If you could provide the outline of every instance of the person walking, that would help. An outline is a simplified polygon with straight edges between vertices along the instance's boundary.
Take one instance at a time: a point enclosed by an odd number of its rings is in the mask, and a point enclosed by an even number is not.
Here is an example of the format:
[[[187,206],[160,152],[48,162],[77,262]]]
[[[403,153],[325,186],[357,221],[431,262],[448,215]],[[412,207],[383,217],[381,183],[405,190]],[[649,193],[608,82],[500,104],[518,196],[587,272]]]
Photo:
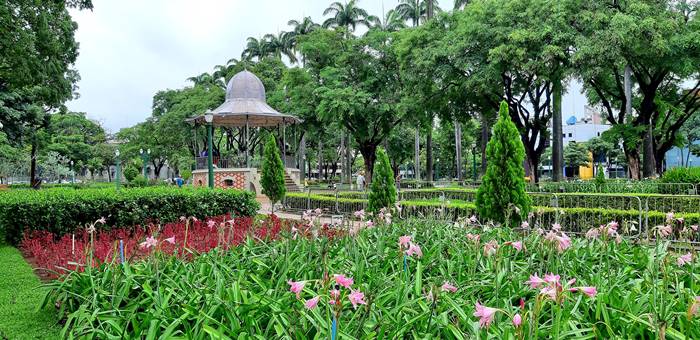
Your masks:
[[[365,179],[362,172],[359,172],[357,176],[356,185],[357,183],[358,190],[363,191],[365,190]]]

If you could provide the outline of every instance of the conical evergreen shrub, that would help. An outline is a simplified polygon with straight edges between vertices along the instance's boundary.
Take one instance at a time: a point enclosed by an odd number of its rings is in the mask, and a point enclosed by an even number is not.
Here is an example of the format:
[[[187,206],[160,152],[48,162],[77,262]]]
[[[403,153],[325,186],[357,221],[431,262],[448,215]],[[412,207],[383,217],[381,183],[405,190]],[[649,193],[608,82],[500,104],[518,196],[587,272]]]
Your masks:
[[[264,150],[261,179],[262,193],[270,199],[272,205],[272,209],[274,212],[274,205],[283,199],[286,194],[285,178],[284,174],[285,170],[280,155],[274,136],[270,135],[268,140],[265,145]]]
[[[382,208],[389,208],[393,207],[396,201],[397,195],[394,179],[394,175],[388,158],[385,152],[381,147],[377,151],[377,157],[374,168],[370,190],[368,197],[368,211],[377,213]]]
[[[505,223],[508,216],[511,225],[518,225],[527,215],[531,208],[531,200],[526,193],[524,165],[525,151],[517,128],[510,118],[507,103],[501,102],[499,117],[493,129],[493,133],[486,150],[487,169],[477,193],[476,200],[476,207],[482,220],[488,220],[500,223]],[[519,209],[519,214],[515,213]]]

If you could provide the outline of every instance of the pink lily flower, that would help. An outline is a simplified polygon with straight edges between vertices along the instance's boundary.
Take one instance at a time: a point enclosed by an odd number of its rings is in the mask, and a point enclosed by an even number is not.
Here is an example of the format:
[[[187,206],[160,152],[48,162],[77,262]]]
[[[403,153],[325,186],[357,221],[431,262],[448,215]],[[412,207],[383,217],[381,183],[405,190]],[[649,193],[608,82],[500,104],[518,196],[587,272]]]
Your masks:
[[[527,284],[529,284],[532,289],[538,288],[538,287],[547,282],[542,279],[536,274],[530,276],[528,281],[524,282]]]
[[[596,296],[597,294],[597,288],[595,287],[575,287],[568,289],[571,292],[579,292],[579,291],[592,298]]]
[[[468,240],[472,241],[473,242],[478,243],[480,239],[480,235],[478,234],[474,234],[468,233],[467,236]]]
[[[599,232],[598,228],[592,228],[587,231],[585,235],[587,239],[594,239],[598,238],[599,234]]]
[[[408,250],[405,252],[407,256],[411,256],[415,255],[419,258],[423,256],[422,250],[421,250],[420,246],[417,245],[413,243],[410,243],[409,246]]]
[[[495,313],[498,311],[497,309],[488,307],[482,305],[478,302],[476,302],[474,315],[472,316],[479,317],[479,324],[481,328],[489,326],[493,321]]]
[[[305,285],[305,282],[302,281],[296,282],[289,280],[288,279],[288,283],[290,286],[290,290],[291,292],[296,294],[297,299],[301,298],[300,297],[301,292],[302,292]]]
[[[547,283],[552,284],[559,284],[560,279],[560,275],[548,274],[547,273],[544,277],[544,281]]]
[[[510,245],[518,251],[522,251],[523,249],[523,245],[521,241],[517,241],[513,242],[509,242]]]
[[[364,300],[364,294],[360,291],[351,290],[351,292],[348,297],[354,309],[356,309],[358,304],[359,305],[366,305],[366,303]]]
[[[690,227],[693,231],[697,231],[698,229],[698,225],[691,225]]]
[[[140,246],[147,249],[153,247],[155,247],[157,244],[157,240],[152,236],[148,236],[144,242],[140,243]]]
[[[213,228],[216,226],[216,222],[213,220],[208,220],[207,223],[208,228],[212,229]]]
[[[342,274],[335,274],[334,276],[334,280],[335,280],[337,284],[347,289],[351,289],[352,284],[354,283],[353,278],[349,278]]]
[[[522,318],[520,314],[519,313],[514,316],[512,321],[514,326],[517,328],[521,326],[522,322]]]
[[[521,228],[525,229],[529,229],[529,223],[526,221],[525,221],[521,223]]]
[[[558,236],[556,237],[557,243],[557,248],[560,253],[567,249],[571,246],[571,239],[564,233],[562,233],[562,236]]]
[[[492,240],[490,241],[484,245],[484,256],[490,256],[496,254],[498,247],[498,243],[494,240]]]
[[[556,301],[557,295],[557,289],[552,286],[546,286],[540,290],[540,294],[544,295],[548,297],[553,301]]]
[[[167,238],[163,241],[173,244],[175,244],[175,236],[171,236],[173,237]]]
[[[452,285],[448,282],[444,282],[444,283],[441,288],[443,292],[444,291],[448,291],[452,293],[455,293],[458,289],[458,288]]]
[[[667,237],[672,234],[673,230],[672,226],[670,224],[666,225],[658,226],[659,233],[661,237]]]
[[[558,223],[556,223],[552,225],[552,230],[556,232],[562,231],[561,230],[561,225]]]
[[[335,305],[338,300],[340,296],[340,291],[336,289],[334,289],[330,291],[330,296],[331,298],[328,304]]]
[[[320,297],[318,296],[315,297],[306,301],[304,305],[308,310],[312,310],[317,307]]]
[[[411,236],[406,236],[408,235],[399,237],[399,245],[400,247],[409,246],[411,242]]]
[[[366,223],[366,227],[368,228],[372,228],[374,226],[374,222],[373,222],[370,220],[369,219]]]
[[[700,296],[696,296],[693,302],[689,308],[688,313],[688,317],[689,319],[694,316],[697,316],[700,311]]]
[[[477,216],[473,215],[469,218],[469,222],[472,224],[474,224],[478,222]]]
[[[692,253],[688,253],[678,257],[677,262],[678,266],[684,266],[684,265],[692,262]]]

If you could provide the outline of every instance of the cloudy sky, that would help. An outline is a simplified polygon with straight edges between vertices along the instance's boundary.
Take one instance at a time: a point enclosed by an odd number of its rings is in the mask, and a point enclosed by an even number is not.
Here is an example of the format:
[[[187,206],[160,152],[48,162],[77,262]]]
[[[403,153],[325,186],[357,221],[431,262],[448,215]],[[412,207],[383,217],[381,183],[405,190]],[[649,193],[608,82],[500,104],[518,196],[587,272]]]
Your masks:
[[[265,34],[288,30],[286,23],[290,20],[310,16],[317,22],[323,21],[322,12],[330,4],[331,0],[155,0],[94,0],[94,11],[72,11],[73,17],[79,26],[76,37],[81,47],[76,66],[82,78],[79,84],[80,98],[68,103],[69,109],[88,113],[89,117],[98,121],[109,131],[114,132],[142,121],[150,115],[153,95],[159,90],[180,88],[187,85],[186,78],[206,72],[211,72],[214,65],[223,64],[231,58],[240,56],[248,36],[259,37]],[[396,6],[399,0],[360,0],[361,7],[376,15]],[[582,113],[584,102],[577,89],[571,89],[563,104],[566,117],[571,112]],[[453,0],[440,0],[441,7],[447,9],[452,7]]]

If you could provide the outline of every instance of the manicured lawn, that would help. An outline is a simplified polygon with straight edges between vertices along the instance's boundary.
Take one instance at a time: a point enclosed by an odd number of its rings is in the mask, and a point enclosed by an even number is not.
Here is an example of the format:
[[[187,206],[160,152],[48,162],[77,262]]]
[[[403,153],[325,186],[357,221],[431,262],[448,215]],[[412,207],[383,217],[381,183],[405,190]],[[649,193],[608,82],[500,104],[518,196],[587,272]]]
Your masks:
[[[38,278],[34,274],[31,267],[27,264],[18,250],[12,247],[0,245],[0,339],[59,339],[60,327],[57,323],[57,313],[49,307],[43,310],[38,310],[44,294],[44,290],[39,288],[41,284]]]

